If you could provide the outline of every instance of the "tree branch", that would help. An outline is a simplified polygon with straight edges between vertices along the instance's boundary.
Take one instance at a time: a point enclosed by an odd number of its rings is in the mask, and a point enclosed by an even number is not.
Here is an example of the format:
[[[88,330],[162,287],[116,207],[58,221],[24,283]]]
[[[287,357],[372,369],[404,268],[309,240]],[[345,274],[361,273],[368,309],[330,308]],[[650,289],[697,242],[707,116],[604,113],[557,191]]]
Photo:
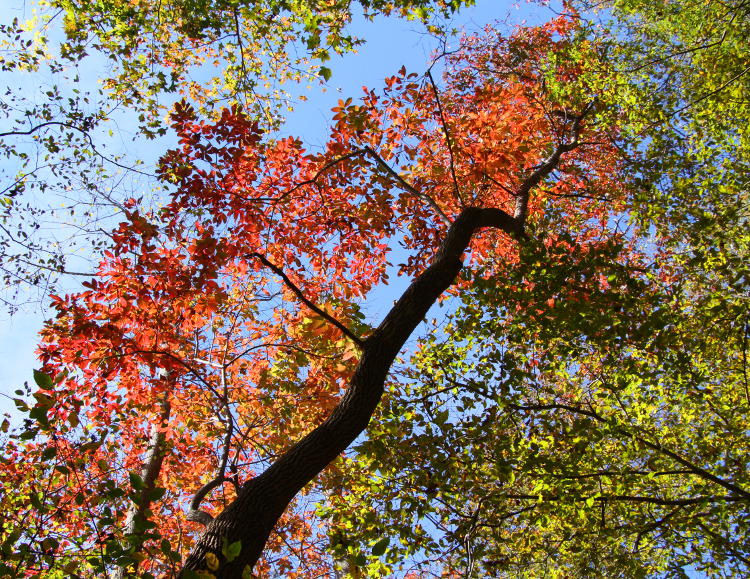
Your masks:
[[[326,163],[310,178],[299,182],[275,199],[276,202],[282,201],[292,193],[307,185],[314,184],[327,170],[348,159],[356,157],[368,153],[367,148],[352,151]]]
[[[668,506],[683,506],[722,501],[725,502],[737,502],[746,501],[746,498],[733,495],[714,496],[708,495],[704,495],[682,499],[664,499],[656,497],[632,495],[609,495],[585,497],[586,496],[562,496],[531,494],[503,494],[502,498],[517,500],[529,500],[547,502],[570,501],[577,502],[591,500],[598,502],[629,502],[644,503]]]
[[[362,348],[363,344],[361,338],[356,335],[343,324],[307,298],[299,287],[290,280],[283,270],[271,262],[262,254],[254,252],[246,257],[255,257],[280,277],[288,288],[310,309],[336,327],[347,337],[355,343],[358,347]]]
[[[143,486],[138,493],[138,500],[133,502],[129,505],[123,531],[125,536],[137,534],[138,521],[147,518],[153,498],[153,492],[160,474],[166,452],[165,447],[166,438],[163,429],[169,418],[171,411],[171,406],[166,393],[161,404],[161,411],[156,421],[151,423],[149,440],[143,466],[140,474]],[[114,574],[114,579],[125,579],[126,567],[118,566]],[[142,543],[136,543],[136,552],[142,552]],[[136,561],[131,572],[137,571],[138,562]]]
[[[713,482],[744,498],[740,500],[750,500],[750,493],[742,488],[713,474],[661,445],[650,441],[637,434],[628,431],[624,425],[618,424],[624,434],[661,454],[669,457],[690,470],[695,474],[706,480]],[[587,416],[599,422],[610,424],[614,422],[593,411],[566,404],[519,405],[509,404],[506,406],[517,410],[566,410],[573,413]]]
[[[443,111],[438,90],[430,69],[429,68],[426,74],[430,82],[436,101],[441,122],[441,124],[445,137],[449,153],[449,162],[452,179],[456,196],[462,207],[463,205],[463,199],[462,199],[456,175],[454,161],[454,155],[452,143]]]
[[[572,138],[570,142],[562,142],[558,144],[552,154],[537,167],[522,183],[516,192],[516,204],[514,213],[514,217],[521,222],[525,223],[528,207],[529,196],[532,189],[538,185],[546,177],[558,166],[563,154],[573,150],[579,146],[579,140],[581,128],[581,124],[584,119],[592,109],[597,100],[593,100],[587,106],[582,113],[574,118],[574,122],[572,128]]]
[[[518,221],[500,209],[486,208],[468,208],[463,210],[449,228],[431,264],[413,281],[372,334],[362,342],[362,355],[349,383],[346,393],[327,419],[289,449],[265,471],[242,486],[236,499],[210,523],[185,563],[184,569],[197,570],[206,569],[206,554],[213,553],[221,563],[219,570],[212,572],[217,579],[228,579],[239,576],[246,565],[251,566],[257,561],[274,526],[294,496],[355,440],[366,428],[379,403],[391,365],[408,338],[443,292],[452,285],[463,266],[462,257],[476,231],[486,227],[498,228],[516,239],[522,239],[522,227]],[[242,541],[242,552],[231,563],[223,556],[221,547],[224,542]]]
[[[668,114],[668,117],[673,117],[703,101],[717,94],[725,89],[734,82],[749,72],[750,72],[750,66],[747,67],[725,82],[717,88],[705,94],[700,97],[689,102],[685,105],[675,110]],[[654,122],[651,126],[653,126],[658,123]],[[663,122],[663,119],[658,122]]]
[[[389,175],[395,180],[407,191],[428,203],[446,225],[450,226],[452,222],[450,218],[446,215],[436,202],[428,195],[419,191],[415,188],[402,177],[395,172],[376,151],[369,146],[365,146],[363,150],[373,157],[377,164]]]
[[[368,145],[352,151],[327,162],[311,177],[297,183],[274,200],[276,202],[282,201],[292,193],[307,185],[314,184],[329,169],[348,159],[354,158],[363,155],[369,155],[376,163],[381,168],[405,190],[426,202],[437,214],[446,225],[450,225],[452,222],[435,201],[428,195],[419,191],[398,174],[375,150]]]
[[[8,136],[18,136],[29,135],[42,129],[52,126],[58,126],[79,132],[87,141],[95,155],[108,162],[124,170],[131,171],[144,176],[153,177],[156,175],[124,165],[113,159],[99,152],[96,147],[92,138],[86,129],[81,128],[71,124],[59,121],[48,121],[37,125],[26,131],[11,131],[0,133],[0,138]]]
[[[208,525],[213,518],[210,514],[205,511],[200,510],[200,504],[211,491],[224,482],[228,480],[225,476],[226,468],[231,448],[231,441],[234,429],[233,418],[232,418],[226,384],[226,366],[222,366],[221,371],[223,391],[223,402],[225,407],[226,417],[226,433],[224,438],[222,454],[217,474],[214,478],[199,489],[194,496],[190,504],[190,509],[186,517],[188,520],[200,523],[204,526]]]

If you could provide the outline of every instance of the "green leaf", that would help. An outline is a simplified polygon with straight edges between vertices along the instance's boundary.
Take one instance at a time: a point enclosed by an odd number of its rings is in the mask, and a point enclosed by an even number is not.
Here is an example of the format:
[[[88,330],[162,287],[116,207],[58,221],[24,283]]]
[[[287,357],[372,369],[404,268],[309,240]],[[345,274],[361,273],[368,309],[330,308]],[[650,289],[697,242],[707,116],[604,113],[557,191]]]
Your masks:
[[[387,537],[382,539],[373,545],[372,550],[372,554],[375,556],[380,556],[384,554],[387,549],[390,540]]]
[[[222,549],[222,553],[228,562],[232,561],[240,554],[241,550],[241,541],[236,541],[226,546],[226,538],[223,539],[225,544]]]
[[[41,406],[33,407],[29,413],[30,418],[36,420],[40,425],[44,426],[48,426],[49,424],[47,416],[47,408]]]
[[[154,501],[160,500],[166,493],[166,489],[162,487],[154,487],[149,493],[149,500]]]
[[[133,472],[129,472],[129,481],[132,488],[136,490],[141,490],[146,486],[141,476]]]
[[[32,505],[36,509],[40,511],[44,511],[46,509],[45,508],[38,493],[31,493],[29,498]]]
[[[353,562],[356,566],[363,567],[367,565],[367,559],[365,555],[361,553],[358,554],[358,555],[354,557]]]
[[[33,371],[34,380],[39,387],[46,390],[53,390],[53,382],[50,376],[43,372],[38,370]]]

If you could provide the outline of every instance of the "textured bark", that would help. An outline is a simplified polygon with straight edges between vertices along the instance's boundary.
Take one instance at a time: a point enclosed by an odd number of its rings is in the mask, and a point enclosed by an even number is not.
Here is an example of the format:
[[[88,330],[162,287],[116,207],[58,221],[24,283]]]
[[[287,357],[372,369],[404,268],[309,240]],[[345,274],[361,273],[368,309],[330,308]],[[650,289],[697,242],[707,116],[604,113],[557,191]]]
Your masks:
[[[196,570],[206,569],[205,557],[208,552],[215,553],[221,564],[219,570],[212,573],[218,578],[240,578],[246,565],[252,566],[257,561],[276,522],[296,494],[354,441],[366,428],[382,396],[385,380],[395,358],[411,334],[443,292],[453,284],[462,266],[462,256],[476,230],[486,227],[497,228],[517,238],[523,235],[523,223],[499,209],[468,208],[464,210],[450,226],[443,241],[430,266],[414,280],[374,332],[362,343],[363,353],[351,379],[346,393],[327,419],[293,446],[264,472],[244,485],[233,502],[209,524],[185,564],[185,569]],[[230,543],[241,541],[241,556],[228,563],[221,554],[223,541]]]
[[[163,428],[169,418],[171,407],[166,398],[162,403],[161,411],[158,421],[151,424],[148,448],[140,475],[143,482],[143,487],[139,493],[138,501],[130,504],[124,526],[125,537],[136,534],[136,522],[140,519],[145,519],[146,511],[151,507],[153,493],[161,470],[165,453],[165,437]],[[113,574],[114,579],[123,579],[131,573],[136,575],[137,567],[137,562],[133,568],[127,569],[123,567],[118,567]],[[140,546],[135,552],[141,552]]]

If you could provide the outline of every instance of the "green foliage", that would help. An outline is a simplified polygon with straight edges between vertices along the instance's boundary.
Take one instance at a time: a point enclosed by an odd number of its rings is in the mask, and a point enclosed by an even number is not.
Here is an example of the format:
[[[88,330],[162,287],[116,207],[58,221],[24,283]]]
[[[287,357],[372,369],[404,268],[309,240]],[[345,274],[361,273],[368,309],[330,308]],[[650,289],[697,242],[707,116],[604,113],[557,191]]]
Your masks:
[[[611,109],[623,115],[622,133],[631,148],[644,153],[633,158],[634,176],[642,179],[643,193],[638,209],[639,215],[655,224],[669,238],[666,228],[689,221],[702,227],[707,217],[717,223],[736,221],[744,210],[741,188],[750,154],[750,137],[746,128],[750,117],[750,70],[747,65],[750,51],[746,36],[750,12],[744,2],[708,2],[697,3],[669,2],[649,3],[636,0],[624,0],[609,4],[616,18],[603,21],[604,32],[613,36],[600,39],[616,72],[605,85],[600,85],[601,97]],[[692,236],[700,233],[686,229]]]
[[[222,549],[222,554],[228,562],[232,561],[240,554],[241,550],[241,541],[236,541],[230,544],[227,543],[226,538],[224,538]]]
[[[592,244],[581,231],[560,230],[553,212],[537,222],[516,263],[471,273],[446,324],[436,326],[392,387],[384,407],[355,456],[345,461],[343,478],[352,477],[347,491],[324,514],[335,533],[346,533],[352,543],[365,545],[383,533],[390,537],[389,570],[408,559],[425,571],[437,559],[450,571],[473,577],[685,576],[688,567],[708,576],[746,576],[750,545],[747,504],[750,498],[747,462],[750,400],[748,376],[750,245],[747,181],[750,164],[750,76],[745,3],[621,2],[603,6],[614,10],[603,28],[591,27],[570,51],[597,50],[610,70],[594,67],[584,73],[600,122],[617,122],[619,141],[636,194],[624,208],[612,208],[609,235]],[[563,94],[570,88],[550,78],[549,89]]]
[[[94,48],[112,61],[114,65],[104,83],[126,105],[141,110],[142,130],[149,134],[163,130],[159,118],[161,114],[160,94],[177,92],[197,100],[205,112],[215,111],[215,104],[240,103],[272,125],[280,120],[274,113],[286,96],[279,88],[287,80],[311,80],[318,76],[326,81],[331,77],[332,68],[321,65],[334,55],[349,52],[363,42],[348,33],[346,28],[355,13],[361,10],[367,18],[392,14],[426,21],[435,16],[448,16],[463,6],[473,4],[472,0],[367,0],[356,3],[345,0],[266,0],[262,2],[243,0],[94,0],[48,0],[51,7],[64,9],[67,43],[62,47],[65,55],[79,57]],[[205,77],[206,67],[219,67],[200,83],[192,82],[191,75],[200,68]],[[303,46],[307,49],[296,55],[298,46]]]
[[[363,541],[384,530],[396,543],[394,560],[440,558],[450,569],[473,569],[470,576],[659,576],[693,565],[710,575],[728,569],[742,575],[750,543],[747,531],[748,393],[746,389],[747,308],[741,311],[714,291],[654,274],[656,269],[619,263],[615,245],[581,259],[563,256],[540,245],[526,252],[519,264],[496,277],[477,274],[448,325],[437,330],[415,356],[416,369],[406,370],[402,383],[394,384],[383,412],[345,471],[355,479],[350,493],[339,499],[330,517],[332,525]],[[589,285],[584,272],[589,268],[607,277],[609,288],[560,297],[560,288]],[[550,294],[557,294],[553,306],[544,302]]]

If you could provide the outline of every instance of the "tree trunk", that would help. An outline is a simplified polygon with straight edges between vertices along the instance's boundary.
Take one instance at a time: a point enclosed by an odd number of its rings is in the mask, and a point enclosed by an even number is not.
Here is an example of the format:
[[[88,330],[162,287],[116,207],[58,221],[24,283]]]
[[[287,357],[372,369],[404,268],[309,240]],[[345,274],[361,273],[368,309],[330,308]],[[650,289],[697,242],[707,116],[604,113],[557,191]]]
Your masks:
[[[143,488],[139,491],[137,501],[130,503],[123,530],[126,540],[135,539],[137,544],[135,553],[142,551],[142,542],[137,536],[137,523],[140,519],[144,519],[146,511],[150,508],[154,491],[162,466],[165,453],[165,438],[163,427],[169,418],[171,407],[165,394],[158,420],[151,424],[148,447],[140,475],[143,482]],[[113,579],[123,579],[129,574],[136,575],[138,563],[136,562],[133,569],[118,566],[113,575]],[[126,543],[123,548],[128,549],[130,545]]]
[[[413,331],[442,293],[452,285],[462,267],[462,256],[476,230],[485,227],[494,227],[518,238],[523,234],[522,222],[498,209],[469,208],[462,211],[450,227],[431,265],[414,280],[374,332],[363,343],[363,353],[351,379],[347,392],[328,418],[293,446],[263,473],[243,485],[234,501],[209,524],[185,563],[184,569],[207,570],[206,556],[210,551],[219,559],[219,569],[211,571],[216,578],[240,578],[246,565],[252,567],[258,559],[275,524],[295,495],[356,439],[366,428],[382,396],[385,381],[393,361]],[[229,563],[221,553],[223,543],[230,544],[241,540],[241,554]]]

